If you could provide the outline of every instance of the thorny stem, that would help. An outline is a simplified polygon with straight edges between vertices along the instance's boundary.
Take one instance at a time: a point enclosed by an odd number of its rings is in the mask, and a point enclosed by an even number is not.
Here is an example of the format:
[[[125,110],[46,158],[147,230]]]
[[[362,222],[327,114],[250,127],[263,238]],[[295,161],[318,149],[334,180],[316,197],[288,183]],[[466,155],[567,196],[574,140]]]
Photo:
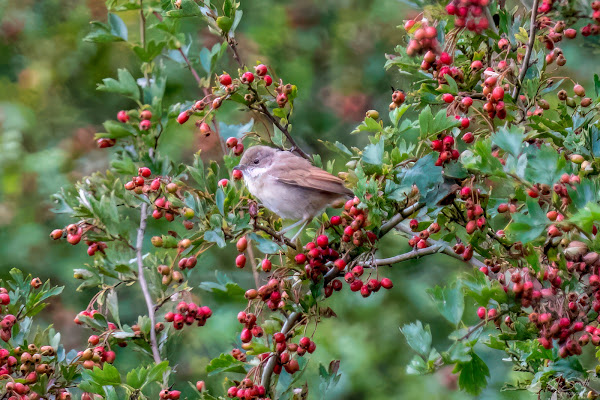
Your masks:
[[[153,302],[148,287],[144,273],[144,268],[142,256],[142,249],[147,219],[147,203],[142,203],[140,211],[140,225],[137,233],[136,250],[138,269],[138,277],[146,305],[147,305],[148,313],[151,322],[150,335],[150,343],[154,360],[157,364],[161,362],[161,359],[158,347],[155,329],[155,314]]]
[[[519,76],[512,94],[513,101],[517,102],[516,101],[519,95],[522,86],[522,82],[527,72],[535,40],[537,11],[539,0],[534,0],[533,2],[531,14],[530,25],[529,40],[526,51],[525,57],[524,57]]]

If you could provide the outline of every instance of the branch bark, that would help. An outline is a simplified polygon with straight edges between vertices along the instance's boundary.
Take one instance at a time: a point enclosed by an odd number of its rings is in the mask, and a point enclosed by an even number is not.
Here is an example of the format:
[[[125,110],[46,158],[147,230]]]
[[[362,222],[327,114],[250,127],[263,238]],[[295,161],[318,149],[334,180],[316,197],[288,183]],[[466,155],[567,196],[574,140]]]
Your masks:
[[[272,374],[277,362],[277,357],[276,353],[271,353],[270,359],[269,358],[262,374],[261,384],[269,393],[269,388]],[[302,316],[302,312],[292,312],[285,321],[281,331],[284,335],[288,335],[287,334],[298,319]]]
[[[535,41],[536,25],[537,12],[538,8],[539,0],[534,0],[532,7],[530,23],[529,40],[527,47],[525,56],[522,63],[521,70],[512,95],[513,101],[516,101],[519,95],[522,86],[522,82],[529,68],[529,64],[533,47]]]
[[[142,254],[142,249],[147,220],[147,204],[142,202],[140,213],[140,224],[137,232],[136,251],[138,270],[138,278],[143,295],[148,311],[148,315],[151,321],[150,338],[150,343],[154,360],[157,364],[161,362],[161,359],[158,346],[155,329],[155,314],[153,301],[149,291],[146,279],[144,273],[144,268]]]

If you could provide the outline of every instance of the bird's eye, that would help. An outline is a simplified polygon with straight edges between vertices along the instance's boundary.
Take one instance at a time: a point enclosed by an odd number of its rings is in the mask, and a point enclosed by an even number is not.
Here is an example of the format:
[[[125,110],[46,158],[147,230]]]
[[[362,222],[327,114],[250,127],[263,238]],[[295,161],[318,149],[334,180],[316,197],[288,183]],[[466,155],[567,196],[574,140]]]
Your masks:
[[[253,160],[254,164],[258,164],[259,163],[259,159],[255,159]]]

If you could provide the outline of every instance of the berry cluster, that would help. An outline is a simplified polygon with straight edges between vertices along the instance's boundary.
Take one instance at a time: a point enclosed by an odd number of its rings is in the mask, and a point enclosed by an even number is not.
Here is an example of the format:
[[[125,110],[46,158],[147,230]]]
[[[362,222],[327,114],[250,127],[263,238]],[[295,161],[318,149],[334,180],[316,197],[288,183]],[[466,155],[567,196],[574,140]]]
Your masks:
[[[455,96],[450,93],[444,93],[442,96],[442,100],[449,105],[447,109],[447,115],[455,114],[455,119],[460,122],[460,129],[467,129],[470,125],[470,119],[466,115],[469,109],[473,103],[473,99],[468,96],[462,98],[461,101],[456,101]]]
[[[585,108],[590,106],[592,103],[592,99],[586,96],[585,90],[582,85],[575,84],[573,88],[573,93],[574,91],[575,96],[581,98],[580,102],[580,106]],[[557,94],[559,100],[564,101],[568,107],[573,108],[577,107],[577,103],[574,97],[570,97],[565,90],[560,90]]]
[[[483,106],[483,110],[488,113],[489,118],[492,119],[496,117],[500,119],[505,119],[507,115],[504,101],[503,101],[506,89],[501,83],[498,73],[496,72],[490,67],[485,70],[484,75],[488,75],[484,80],[483,94],[487,97],[487,101]]]
[[[8,343],[12,335],[12,328],[17,321],[15,316],[11,314],[5,314],[0,321],[0,339]],[[1,315],[3,306],[9,306],[11,299],[7,289],[3,287],[0,287],[0,313]]]
[[[164,317],[166,322],[174,323],[173,324],[174,329],[181,330],[186,325],[192,325],[195,321],[198,326],[204,326],[208,318],[212,317],[212,310],[207,306],[199,306],[192,302],[188,303],[181,301],[176,308],[176,313],[172,312],[167,312]]]
[[[306,253],[298,253],[295,257],[296,264],[300,265],[304,265],[305,272],[307,277],[315,282],[319,281],[322,275],[328,271],[327,263],[332,262],[340,271],[344,269],[346,264],[344,260],[339,257],[339,253],[329,246],[329,238],[325,235],[319,235],[314,242],[307,243],[305,247]]]
[[[431,234],[438,233],[441,229],[438,223],[434,222],[435,223],[430,224],[428,228],[419,232],[419,235],[416,235],[409,239],[408,244],[412,247],[418,249],[422,249],[430,246],[428,242],[427,242]],[[413,232],[417,232],[419,229],[419,224],[416,219],[412,219],[409,223],[409,227]]]
[[[414,32],[412,39],[410,40],[406,50],[408,56],[413,56],[423,54],[429,51],[431,51],[436,54],[440,52],[440,46],[437,37],[438,32],[435,26],[429,26],[427,20],[420,20],[420,26]],[[405,23],[405,29],[408,33],[414,28],[417,23],[415,20],[410,20]]]
[[[368,276],[364,283],[362,279],[360,279],[364,272],[364,267],[360,265],[355,265],[351,271],[345,273],[344,279],[350,286],[351,291],[360,293],[365,298],[370,296],[372,292],[378,292],[380,288],[391,289],[393,285],[392,281],[388,278],[384,278],[380,280],[373,278],[369,279]]]
[[[481,197],[480,196],[479,190],[474,190],[469,186],[465,186],[461,188],[459,195],[465,201],[466,215],[467,220],[466,229],[467,234],[473,234],[478,229],[483,231],[486,225],[486,220],[483,209],[480,204]]]
[[[431,148],[435,151],[440,153],[435,163],[436,166],[440,166],[453,160],[457,160],[459,158],[460,154],[458,150],[454,148],[455,143],[454,136],[448,135],[435,140],[431,141]]]
[[[253,300],[258,298],[265,303],[270,310],[274,311],[285,306],[285,302],[284,298],[288,295],[280,289],[280,281],[277,279],[270,279],[267,284],[261,286],[257,289],[250,289],[246,291],[245,296],[248,300]],[[264,261],[271,262],[268,260],[264,260]]]
[[[105,363],[113,364],[116,358],[116,355],[114,351],[108,349],[103,345],[99,345],[100,341],[100,337],[96,335],[93,335],[88,338],[88,343],[90,347],[83,351],[78,352],[79,361],[82,361],[83,368],[88,369],[92,369],[95,367],[101,367]]]
[[[344,206],[344,213],[340,216],[335,216],[331,217],[330,222],[332,226],[341,225],[344,229],[342,237],[342,242],[352,242],[356,247],[362,246],[366,239],[369,243],[373,244],[377,239],[376,235],[373,232],[364,230],[368,225],[367,210],[357,208],[361,200],[357,197],[356,197],[347,201]]]
[[[259,399],[264,397],[266,394],[266,390],[264,386],[259,385],[255,385],[251,379],[245,378],[236,386],[230,386],[227,392],[227,396],[231,398],[237,398],[245,400]]]
[[[140,131],[148,131],[152,126],[152,112],[147,109],[139,111],[139,122],[137,126]],[[106,148],[113,147],[116,143],[116,139],[110,138],[99,138],[96,143],[99,148]],[[122,123],[129,123],[131,118],[131,113],[124,110],[122,110],[117,113],[117,120]]]
[[[245,326],[240,335],[240,340],[245,344],[250,342],[254,336],[258,338],[263,336],[264,332],[262,328],[256,324],[257,318],[255,314],[251,313],[247,313],[243,311],[240,311],[237,316],[238,321]]]
[[[157,266],[158,273],[162,276],[161,280],[163,285],[168,285],[172,282],[180,283],[184,281],[184,277],[182,273],[178,271],[172,269],[166,265],[161,265]],[[196,257],[191,257],[183,259],[178,263],[184,266],[179,265],[180,269],[188,268],[190,269],[194,267],[196,262]],[[186,261],[182,263],[182,260]],[[191,259],[194,261],[189,261]]]
[[[447,84],[448,82],[446,76],[449,76],[458,83],[463,83],[464,79],[464,74],[462,70],[456,67],[451,65],[453,61],[451,56],[443,51],[437,59],[435,53],[428,51],[424,56],[423,62],[421,64],[421,69],[427,71],[432,70],[433,77],[437,80],[440,85]]]
[[[31,386],[37,382],[42,375],[49,377],[55,372],[52,362],[56,354],[55,349],[51,346],[46,345],[38,348],[35,344],[29,344],[26,348],[16,347],[10,351],[8,349],[0,348],[0,375],[5,378],[11,374],[15,373],[20,375],[19,382],[12,380],[5,385],[6,394],[12,394],[8,399],[29,400],[36,400],[42,398],[36,393],[31,391]],[[58,393],[56,399],[69,398],[67,397],[61,397],[61,393],[67,393],[63,391]]]
[[[233,150],[233,154],[236,156],[240,156],[243,152],[244,151],[244,147],[243,143],[236,138],[234,137],[229,137],[226,141],[226,145],[228,148]]]
[[[471,31],[479,34],[489,27],[489,22],[484,12],[484,7],[488,7],[489,0],[452,0],[446,7],[446,12],[450,15],[455,15],[455,26],[459,28],[465,27]]]

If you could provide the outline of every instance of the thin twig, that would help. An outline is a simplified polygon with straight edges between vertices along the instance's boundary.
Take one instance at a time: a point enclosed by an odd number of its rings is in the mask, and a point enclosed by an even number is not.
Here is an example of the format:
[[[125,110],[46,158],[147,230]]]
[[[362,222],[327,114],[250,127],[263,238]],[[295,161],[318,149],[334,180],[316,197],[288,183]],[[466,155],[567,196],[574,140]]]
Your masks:
[[[282,132],[289,142],[292,147],[291,151],[298,153],[302,157],[310,161],[311,157],[299,147],[289,132],[287,126],[282,126],[279,120],[274,116],[273,116],[264,103],[261,103],[258,111],[262,114],[271,122]]]
[[[145,231],[146,230],[147,212],[147,204],[142,202],[140,213],[140,223],[137,235],[136,250],[138,269],[138,277],[144,298],[147,306],[149,318],[151,322],[150,335],[150,343],[154,360],[157,364],[161,362],[161,359],[158,347],[155,329],[155,315],[153,302],[150,294],[144,272],[144,268],[142,256],[142,249]]]
[[[442,247],[444,248],[440,252],[460,260],[465,261],[462,255],[455,253],[448,245],[448,244],[442,241],[436,241],[428,238],[427,242],[432,246],[437,246],[438,248]],[[466,261],[475,267],[478,268],[485,266],[485,264],[476,258],[472,257],[470,260]],[[404,225],[400,224],[395,228],[405,233],[410,235],[414,235],[414,232],[408,227]],[[480,256],[478,254],[474,252],[474,255]]]
[[[240,67],[240,68],[244,68],[245,66],[238,52],[237,47],[237,43],[234,38],[227,37],[226,41],[232,51],[233,55],[233,57]]]
[[[516,101],[519,95],[522,86],[522,82],[529,68],[529,64],[535,40],[537,11],[539,0],[534,0],[531,13],[530,26],[529,36],[529,40],[526,51],[525,57],[524,57],[519,76],[512,94],[513,101]]]
[[[381,227],[379,234],[380,237],[386,234],[407,217],[414,213],[416,211],[423,207],[424,207],[425,203],[417,203],[413,205],[406,208],[392,217],[385,223]]]

